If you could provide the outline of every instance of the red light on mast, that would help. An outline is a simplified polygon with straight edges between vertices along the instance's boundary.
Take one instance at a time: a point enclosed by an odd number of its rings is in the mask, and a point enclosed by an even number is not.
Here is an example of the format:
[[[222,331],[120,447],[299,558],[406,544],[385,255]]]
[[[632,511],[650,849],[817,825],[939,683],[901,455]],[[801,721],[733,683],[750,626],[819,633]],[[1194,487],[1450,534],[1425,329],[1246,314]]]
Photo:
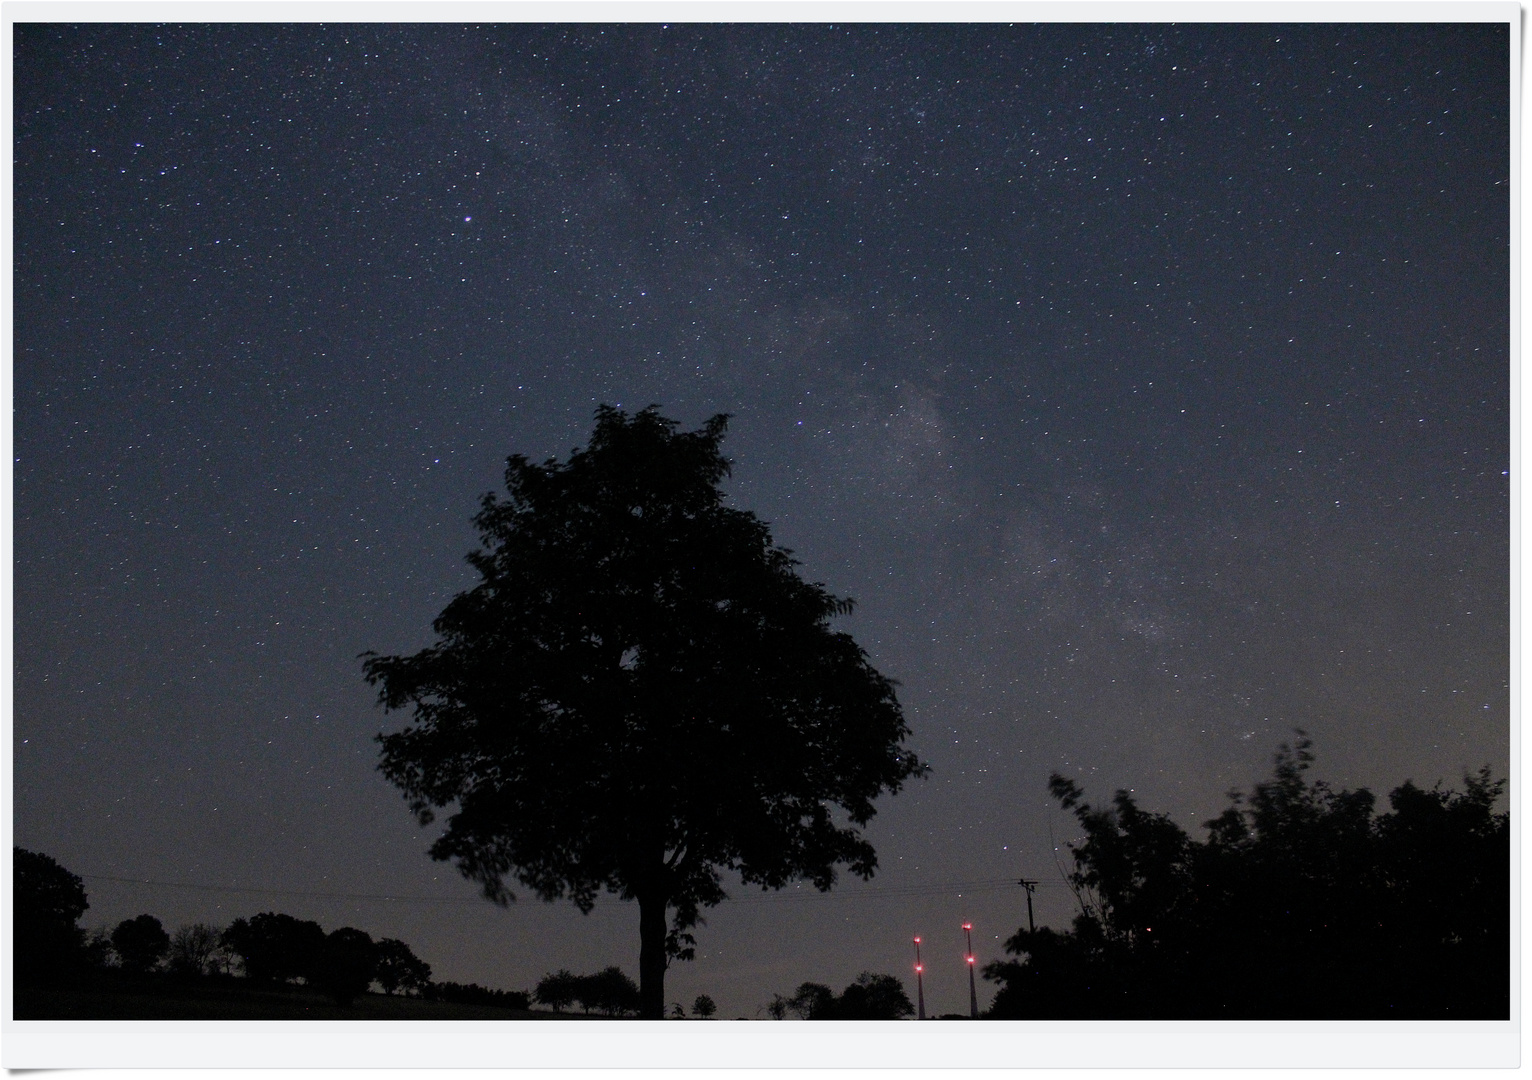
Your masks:
[[[913,938],[915,954],[915,970],[917,977],[917,983],[918,1019],[922,1020],[926,1019],[923,991],[923,965],[920,951],[921,939],[918,935]]]
[[[971,931],[972,923],[965,922],[962,927],[965,933],[967,947],[965,959],[969,969],[970,995],[970,1016],[974,1019],[979,1018],[976,993],[976,985],[974,976],[976,959],[972,949]]]

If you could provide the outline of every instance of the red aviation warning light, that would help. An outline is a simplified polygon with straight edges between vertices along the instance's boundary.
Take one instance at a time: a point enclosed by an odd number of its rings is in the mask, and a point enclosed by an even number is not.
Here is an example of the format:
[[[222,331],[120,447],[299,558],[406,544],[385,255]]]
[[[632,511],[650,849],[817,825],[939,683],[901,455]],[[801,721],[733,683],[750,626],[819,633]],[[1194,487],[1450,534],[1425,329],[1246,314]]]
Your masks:
[[[915,952],[915,970],[917,977],[918,1019],[922,1020],[926,1019],[923,994],[923,965],[921,961],[920,949],[921,939],[918,935],[913,940]]]
[[[973,952],[971,937],[972,923],[965,922],[962,927],[965,933],[967,948],[965,957],[968,967],[970,986],[970,1004],[971,1018],[978,1019],[978,1013],[974,972],[975,956]]]

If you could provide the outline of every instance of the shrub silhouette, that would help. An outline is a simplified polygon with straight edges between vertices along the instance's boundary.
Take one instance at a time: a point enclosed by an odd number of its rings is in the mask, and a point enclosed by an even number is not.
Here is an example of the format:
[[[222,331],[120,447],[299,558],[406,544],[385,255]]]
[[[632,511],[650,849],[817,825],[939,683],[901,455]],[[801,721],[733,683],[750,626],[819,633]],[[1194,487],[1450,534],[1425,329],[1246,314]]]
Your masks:
[[[1118,791],[1108,807],[1092,807],[1074,782],[1055,774],[1049,789],[1081,824],[1086,838],[1072,848],[1075,867],[1069,878],[1080,906],[1070,931],[1020,931],[1005,944],[1015,959],[987,964],[984,977],[1001,983],[989,1016],[1018,1018],[1505,1019],[1509,1014],[1509,827],[1507,814],[1493,812],[1505,782],[1492,782],[1487,768],[1465,779],[1465,792],[1422,790],[1408,781],[1390,794],[1390,813],[1377,815],[1371,792],[1338,790],[1307,778],[1313,745],[1300,730],[1296,745],[1280,747],[1272,776],[1209,823],[1207,841],[1196,842],[1165,816],[1144,812],[1128,792]]]

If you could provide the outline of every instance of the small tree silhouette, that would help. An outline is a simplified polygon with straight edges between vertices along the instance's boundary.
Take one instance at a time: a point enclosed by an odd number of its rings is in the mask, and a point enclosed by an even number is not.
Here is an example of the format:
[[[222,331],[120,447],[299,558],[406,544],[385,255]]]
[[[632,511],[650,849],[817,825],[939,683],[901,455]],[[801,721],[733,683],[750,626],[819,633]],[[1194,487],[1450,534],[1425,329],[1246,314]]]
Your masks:
[[[111,942],[123,970],[136,974],[144,974],[154,969],[169,950],[170,938],[157,918],[148,914],[142,914],[136,918],[119,923],[111,932]]]
[[[704,1020],[711,1019],[716,1012],[716,1005],[712,998],[704,993],[695,998],[692,1009],[694,1015]]]
[[[431,982],[431,967],[415,956],[409,946],[397,939],[385,938],[377,942],[374,950],[375,960],[374,977],[386,994],[391,995],[398,991],[422,993]]]
[[[560,1012],[576,1001],[578,978],[566,969],[561,969],[557,972],[545,975],[537,984],[533,992],[534,1000],[551,1008],[556,1012]]]
[[[787,999],[787,1009],[805,1020],[830,1019],[834,1017],[835,995],[833,989],[827,985],[810,982],[801,983],[791,997]]]
[[[171,937],[168,955],[168,967],[172,972],[182,975],[202,975],[210,973],[219,949],[222,932],[219,928],[203,923],[181,925]]]
[[[901,1019],[913,1015],[916,1011],[900,980],[893,975],[862,972],[854,983],[846,987],[836,1004],[836,1018],[851,1020],[872,1020]]]
[[[348,1005],[367,990],[374,977],[376,965],[375,946],[369,934],[358,929],[346,927],[335,930],[327,935],[314,972],[314,982],[340,1005]]]

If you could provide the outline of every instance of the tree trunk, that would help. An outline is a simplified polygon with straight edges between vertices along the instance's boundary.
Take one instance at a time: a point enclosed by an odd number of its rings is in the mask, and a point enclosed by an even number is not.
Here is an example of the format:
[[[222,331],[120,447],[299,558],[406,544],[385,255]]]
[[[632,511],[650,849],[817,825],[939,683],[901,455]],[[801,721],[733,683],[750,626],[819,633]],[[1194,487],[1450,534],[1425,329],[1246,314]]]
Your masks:
[[[640,1016],[644,1019],[663,1019],[665,1010],[664,993],[664,978],[667,965],[666,949],[668,898],[662,895],[645,893],[639,895],[641,948],[639,964],[640,972]]]

